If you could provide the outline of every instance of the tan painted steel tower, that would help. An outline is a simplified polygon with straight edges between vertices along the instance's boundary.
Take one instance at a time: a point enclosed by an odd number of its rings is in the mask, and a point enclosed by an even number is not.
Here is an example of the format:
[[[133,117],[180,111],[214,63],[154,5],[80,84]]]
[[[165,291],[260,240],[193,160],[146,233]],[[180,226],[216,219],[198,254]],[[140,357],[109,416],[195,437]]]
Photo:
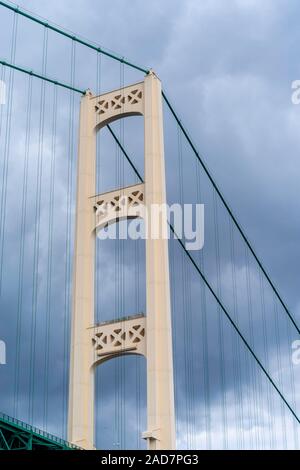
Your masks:
[[[153,223],[153,219],[149,216],[145,219],[147,237],[146,244],[146,316],[136,315],[123,320],[94,325],[94,281],[96,228],[101,228],[108,223],[104,208],[110,203],[118,212],[118,219],[142,215],[138,209],[142,203],[149,214],[153,204],[166,204],[163,128],[161,84],[155,73],[150,72],[142,82],[95,97],[89,91],[81,100],[77,192],[76,229],[74,265],[70,380],[69,385],[69,405],[68,440],[86,449],[94,449],[94,368],[107,360],[124,354],[138,354],[146,356],[147,366],[147,428],[142,437],[148,440],[148,449],[175,449],[175,426],[170,293],[169,273],[168,240],[161,236],[155,239],[150,236]],[[95,196],[96,150],[96,132],[111,122],[132,115],[144,115],[145,169],[145,182],[140,184]],[[167,221],[164,216],[163,223],[166,229]],[[120,203],[125,199],[126,205]]]

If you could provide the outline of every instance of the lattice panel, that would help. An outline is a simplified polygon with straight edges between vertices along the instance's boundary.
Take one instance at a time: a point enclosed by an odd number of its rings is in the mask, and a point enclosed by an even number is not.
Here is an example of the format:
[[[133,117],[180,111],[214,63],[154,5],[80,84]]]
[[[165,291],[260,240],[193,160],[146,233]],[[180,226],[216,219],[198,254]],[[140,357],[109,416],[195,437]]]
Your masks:
[[[93,362],[106,359],[112,356],[124,353],[132,353],[145,355],[146,318],[144,316],[140,316],[115,322],[101,324],[91,329],[91,342],[93,349]]]
[[[123,114],[127,116],[131,114],[135,115],[138,114],[143,114],[144,103],[143,102],[143,83],[138,83],[138,84],[128,87],[110,93],[104,94],[94,98],[94,109],[95,111],[97,124],[102,123],[104,124],[118,118]]]
[[[144,184],[132,186],[97,196],[93,202],[96,216],[96,227],[101,228],[107,225],[113,221],[117,221],[120,219],[141,217],[143,216],[144,198]]]

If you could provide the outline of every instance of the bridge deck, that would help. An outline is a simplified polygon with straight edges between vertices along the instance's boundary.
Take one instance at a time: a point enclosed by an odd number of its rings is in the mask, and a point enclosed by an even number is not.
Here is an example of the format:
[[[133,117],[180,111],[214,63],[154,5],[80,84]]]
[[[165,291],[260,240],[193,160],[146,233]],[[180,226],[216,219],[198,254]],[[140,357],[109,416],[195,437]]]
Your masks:
[[[80,448],[58,437],[9,416],[3,413],[0,413],[0,450],[77,450],[81,449]]]

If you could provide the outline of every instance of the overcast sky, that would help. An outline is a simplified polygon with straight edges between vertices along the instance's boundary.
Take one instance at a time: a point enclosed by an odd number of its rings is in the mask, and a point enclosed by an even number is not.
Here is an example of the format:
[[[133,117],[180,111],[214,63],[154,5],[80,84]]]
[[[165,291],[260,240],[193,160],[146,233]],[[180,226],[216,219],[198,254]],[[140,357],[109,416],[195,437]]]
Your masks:
[[[300,78],[300,65],[296,54],[300,37],[299,22],[300,5],[296,0],[153,0],[148,2],[139,0],[53,0],[49,2],[34,0],[19,0],[19,5],[141,65],[153,68],[162,81],[163,87],[230,205],[293,314],[300,324],[299,267],[299,247],[300,107],[291,103],[291,82]],[[223,446],[222,425],[227,421],[229,445],[234,446],[242,427],[246,446],[254,447],[257,433],[262,440],[264,433],[271,437],[264,445],[283,447],[286,438],[290,447],[296,446],[295,429],[289,416],[278,407],[272,422],[263,403],[268,403],[268,390],[262,386],[263,398],[254,400],[249,420],[241,425],[235,406],[238,394],[234,396],[233,374],[229,370],[226,384],[227,416],[222,411],[222,380],[211,375],[210,401],[213,430],[207,431],[208,422],[205,407],[209,405],[203,393],[191,398],[191,389],[202,390],[205,377],[191,387],[191,377],[177,375],[178,441],[180,447]],[[136,437],[126,440],[122,428],[128,425],[135,434],[137,425],[144,426],[144,365],[141,361],[125,367],[129,377],[125,385],[113,380],[106,364],[103,372],[110,385],[120,387],[120,393],[114,396],[108,388],[102,390],[105,404],[100,404],[97,417],[107,436],[99,438],[102,446],[136,445]],[[2,327],[6,340],[15,334],[16,321],[6,321],[12,312],[16,286],[12,280],[18,273],[19,253],[13,233],[18,229],[8,216],[6,242],[6,278],[1,299]],[[16,63],[38,71],[42,70],[41,55],[42,34],[27,21],[23,20],[16,52]],[[66,57],[67,44],[57,41],[49,52],[48,74],[66,82],[71,82]],[[97,89],[93,53],[78,50],[76,87]],[[166,125],[166,148],[169,187],[175,189],[178,176],[169,157],[175,155],[177,142],[176,127]],[[11,14],[0,7],[0,56],[10,58]],[[69,96],[61,97],[61,117],[57,153],[67,160],[67,124]],[[57,218],[66,210],[60,202],[65,197],[64,186],[67,169],[64,163],[58,163],[56,197]],[[7,372],[0,368],[1,380],[7,373],[10,378],[3,388],[2,409],[12,415],[13,369]],[[11,158],[7,194],[12,195],[23,174],[15,161]],[[100,89],[106,91],[120,84],[120,69],[117,65],[106,73]],[[184,296],[177,293],[173,306],[177,331],[188,328],[179,318],[184,308]],[[101,291],[102,306],[109,317],[117,305],[107,305],[106,297],[113,288],[109,282]],[[221,252],[224,266],[221,274],[225,298],[231,263]],[[25,138],[25,121],[24,117],[22,139],[13,142],[11,154],[22,157]],[[294,329],[285,338],[285,360],[288,368],[290,361],[289,350],[292,340],[298,338]],[[43,154],[51,156],[51,121],[49,115]],[[128,268],[128,278],[136,281],[137,275],[129,254],[123,265],[123,274]],[[76,122],[79,98],[76,94],[71,152],[76,150]],[[288,374],[278,363],[274,343],[274,373],[282,368],[284,377],[276,376],[283,387]],[[112,244],[101,256],[109,278],[109,257],[116,249]],[[25,377],[20,386],[25,405],[20,404],[20,418],[27,420],[23,407],[27,407]],[[176,334],[175,347],[179,363],[187,352]],[[192,297],[197,295],[197,280],[192,272],[187,275]],[[295,376],[297,406],[300,411],[299,382],[300,366],[293,367]],[[57,234],[55,256],[64,253],[63,233]],[[256,338],[261,328],[255,306],[258,295],[254,293],[253,306]],[[245,264],[237,261],[238,283],[247,276]],[[136,145],[126,138],[130,150],[138,155],[143,139],[137,137]],[[16,77],[17,94],[21,106],[26,107],[26,97],[22,95],[22,86]],[[141,80],[143,75],[126,70],[125,81]],[[114,179],[109,180],[109,165],[98,178],[115,185]],[[46,269],[46,251],[41,240],[41,269]],[[190,348],[188,354],[199,348],[205,339],[201,335]],[[50,430],[62,434],[60,427],[49,416]],[[28,217],[34,204],[35,196],[28,191]],[[239,381],[249,388],[247,372],[244,367]],[[204,252],[209,260],[214,248],[209,239]],[[185,282],[181,271],[172,278],[175,285]],[[225,344],[231,344],[229,327],[224,323]],[[42,404],[37,404],[36,423],[41,425]],[[245,413],[250,399],[244,395],[239,400],[239,410],[243,401]],[[24,315],[31,315],[32,305],[24,300]],[[139,396],[132,397],[136,382],[142,382]],[[61,379],[57,379],[52,395],[60,394]],[[190,373],[201,375],[203,367],[197,363]],[[257,275],[251,271],[254,292],[259,283]],[[47,286],[41,281],[41,297],[45,302]],[[25,269],[24,293],[31,289]],[[61,279],[57,273],[53,289],[58,292]],[[217,362],[213,348],[208,353],[212,365]],[[136,399],[142,407],[142,418],[136,415]],[[193,169],[187,170],[186,185],[192,180]],[[288,438],[282,435],[282,419],[288,429]],[[29,256],[33,231],[28,227]],[[64,369],[63,356],[58,352],[59,368]],[[2,137],[1,156],[5,158],[5,138]],[[51,170],[49,160],[45,158],[45,175]],[[38,144],[31,143],[31,152],[38,154]],[[142,269],[142,247],[137,255]],[[208,265],[207,271],[214,280],[213,268]],[[114,409],[112,427],[108,411]],[[132,299],[126,301],[126,309],[130,311]],[[203,329],[195,316],[195,328]],[[137,299],[138,308],[143,308],[143,300]],[[244,322],[244,309],[242,305],[240,321]],[[51,184],[46,176],[44,191]],[[209,343],[214,338],[212,322]],[[126,396],[126,413],[121,407]],[[227,357],[230,368],[233,351]],[[250,424],[256,412],[258,422]],[[49,104],[53,105],[52,95],[47,96]],[[39,116],[38,104],[32,113]],[[129,253],[136,253],[136,248],[131,245]],[[64,322],[63,313],[57,314],[60,321]],[[241,305],[247,304],[246,298],[240,298]],[[38,117],[35,132],[38,142]],[[37,371],[43,367],[38,358]],[[271,427],[278,430],[272,438]],[[209,442],[208,436],[213,435],[214,443]],[[260,397],[260,389],[258,384],[255,390]],[[103,148],[108,148],[103,135]],[[128,135],[134,133],[129,124]],[[102,70],[107,66],[103,58]],[[14,205],[10,196],[7,203]],[[137,289],[132,289],[132,298]]]
[[[119,1],[54,1],[50,3],[38,1],[22,1],[20,5],[40,15],[129,58],[134,62],[153,68],[161,78],[165,89],[196,143],[242,224],[284,293],[289,304],[296,308],[294,295],[300,278],[297,272],[298,252],[296,242],[298,236],[297,197],[299,133],[298,124],[300,108],[291,104],[291,82],[299,78],[300,66],[296,58],[296,46],[298,37],[297,18],[299,7],[297,1],[241,0],[225,2],[220,0],[198,1]]]

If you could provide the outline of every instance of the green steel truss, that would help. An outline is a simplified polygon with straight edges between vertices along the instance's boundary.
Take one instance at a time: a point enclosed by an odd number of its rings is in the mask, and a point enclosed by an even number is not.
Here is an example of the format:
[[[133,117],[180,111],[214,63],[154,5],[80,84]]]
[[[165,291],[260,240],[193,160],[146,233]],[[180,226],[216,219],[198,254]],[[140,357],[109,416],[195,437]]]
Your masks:
[[[14,418],[0,412],[0,450],[79,450],[80,448],[64,440]]]

